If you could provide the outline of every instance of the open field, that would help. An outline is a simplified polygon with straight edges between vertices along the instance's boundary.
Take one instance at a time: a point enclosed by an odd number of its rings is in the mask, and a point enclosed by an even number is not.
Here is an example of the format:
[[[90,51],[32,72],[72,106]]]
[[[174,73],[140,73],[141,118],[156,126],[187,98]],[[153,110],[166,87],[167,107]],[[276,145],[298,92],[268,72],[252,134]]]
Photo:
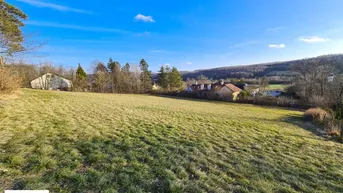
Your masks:
[[[268,90],[279,90],[284,91],[288,86],[289,88],[289,85],[279,84],[271,84],[265,89]]]
[[[53,192],[227,192],[343,192],[343,144],[327,140],[306,129],[312,127],[300,121],[301,112],[230,103],[195,100],[184,100],[142,95],[121,95],[86,93],[56,92],[32,90],[24,90],[20,97],[0,102],[0,189],[48,189]]]

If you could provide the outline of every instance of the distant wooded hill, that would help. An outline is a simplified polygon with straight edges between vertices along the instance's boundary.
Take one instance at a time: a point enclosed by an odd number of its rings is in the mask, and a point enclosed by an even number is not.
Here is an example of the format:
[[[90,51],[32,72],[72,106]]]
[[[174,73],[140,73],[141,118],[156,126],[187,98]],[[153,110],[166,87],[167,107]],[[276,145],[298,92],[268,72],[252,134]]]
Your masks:
[[[214,80],[230,78],[251,78],[279,76],[280,77],[288,77],[292,76],[292,72],[289,70],[289,66],[296,63],[303,62],[303,60],[310,60],[308,59],[297,60],[280,62],[275,62],[258,64],[250,65],[232,66],[215,68],[211,69],[207,69],[191,71],[181,71],[182,76],[185,81],[188,78],[193,79],[191,78],[196,78],[201,75],[203,75],[209,78]],[[318,59],[325,59],[322,61],[332,62],[336,65],[339,73],[343,73],[343,54],[338,54],[336,55],[327,55],[316,57]]]

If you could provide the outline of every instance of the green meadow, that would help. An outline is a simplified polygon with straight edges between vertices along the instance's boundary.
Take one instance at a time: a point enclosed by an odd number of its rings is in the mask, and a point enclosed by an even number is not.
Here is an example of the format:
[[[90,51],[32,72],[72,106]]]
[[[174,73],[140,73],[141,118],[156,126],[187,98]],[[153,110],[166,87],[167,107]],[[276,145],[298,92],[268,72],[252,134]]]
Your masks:
[[[343,144],[318,136],[313,125],[302,121],[302,112],[298,111],[222,102],[213,102],[202,100],[190,100],[143,95],[85,93],[46,91],[23,89],[19,97],[0,101],[0,191],[6,189],[47,189],[51,192],[310,192],[343,192]]]

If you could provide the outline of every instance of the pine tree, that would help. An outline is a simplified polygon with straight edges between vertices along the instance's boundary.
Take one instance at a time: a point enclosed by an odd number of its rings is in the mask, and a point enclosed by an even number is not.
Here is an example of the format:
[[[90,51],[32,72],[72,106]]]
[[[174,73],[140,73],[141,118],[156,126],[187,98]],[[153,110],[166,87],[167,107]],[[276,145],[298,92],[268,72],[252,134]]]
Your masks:
[[[7,84],[13,82],[12,80],[19,79],[12,73],[6,73],[8,70],[4,68],[3,55],[10,55],[16,52],[24,51],[25,49],[23,45],[24,39],[21,29],[24,25],[23,20],[26,20],[28,16],[19,9],[7,3],[3,0],[0,0],[0,90],[6,90],[7,86],[5,86],[7,82]],[[20,86],[20,81],[15,81],[13,85]]]
[[[170,70],[168,78],[169,80],[169,84],[172,90],[173,89],[180,89],[178,88],[182,87],[183,83],[181,76],[181,75],[177,69],[176,67],[173,67],[171,71]]]
[[[0,41],[0,54],[6,54],[10,55],[15,52],[23,51],[25,49],[22,44],[24,40],[24,38],[22,32],[20,28],[24,26],[23,20],[26,20],[28,16],[19,9],[9,4],[2,0],[0,0],[0,32],[1,36]]]
[[[149,92],[152,88],[152,82],[151,75],[151,71],[148,70],[149,65],[147,63],[143,58],[140,62],[141,76],[140,74],[141,85],[143,93]]]
[[[82,80],[87,78],[87,74],[86,73],[83,69],[79,63],[78,66],[76,73],[76,79]]]
[[[167,73],[166,68],[165,66],[161,66],[161,67],[158,73],[158,79],[157,81],[160,86],[164,89],[167,89],[168,87],[168,71]]]
[[[78,64],[78,68],[77,68],[75,76],[76,76],[76,77],[73,88],[80,91],[83,91],[87,86],[87,75],[85,71],[83,69],[80,64]]]
[[[122,67],[121,72],[121,80],[120,80],[122,92],[129,93],[133,92],[132,89],[131,78],[132,80],[130,69],[130,65],[131,64],[127,63]]]
[[[108,62],[107,67],[109,70],[109,71],[113,71],[113,70],[117,65],[120,69],[120,63],[116,61],[113,61],[113,59],[111,57]]]
[[[130,71],[130,65],[131,64],[127,63],[122,67],[122,72],[127,73],[131,72]]]

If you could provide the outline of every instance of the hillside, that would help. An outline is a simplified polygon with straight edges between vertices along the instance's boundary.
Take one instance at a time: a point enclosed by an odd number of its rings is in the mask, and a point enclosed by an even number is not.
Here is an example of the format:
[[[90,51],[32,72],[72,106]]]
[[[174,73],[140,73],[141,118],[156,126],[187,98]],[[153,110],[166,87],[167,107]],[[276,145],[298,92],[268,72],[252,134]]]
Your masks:
[[[184,80],[188,78],[195,78],[201,75],[203,75],[211,79],[217,80],[215,79],[238,78],[251,78],[267,76],[276,76],[285,77],[292,76],[292,72],[289,71],[289,66],[307,59],[302,59],[300,60],[287,61],[281,62],[277,62],[257,64],[252,65],[232,66],[216,68],[191,71],[185,71],[181,72]],[[339,54],[337,55],[328,55],[317,57],[318,58],[323,58],[334,63],[342,74],[343,70],[343,54]]]
[[[0,191],[4,189],[48,189],[53,192],[208,192],[343,192],[343,157],[342,144],[328,141],[303,128],[314,128],[301,122],[301,112],[220,102],[211,102],[199,100],[185,100],[142,95],[136,95],[57,92],[25,89],[19,98],[0,102]]]

